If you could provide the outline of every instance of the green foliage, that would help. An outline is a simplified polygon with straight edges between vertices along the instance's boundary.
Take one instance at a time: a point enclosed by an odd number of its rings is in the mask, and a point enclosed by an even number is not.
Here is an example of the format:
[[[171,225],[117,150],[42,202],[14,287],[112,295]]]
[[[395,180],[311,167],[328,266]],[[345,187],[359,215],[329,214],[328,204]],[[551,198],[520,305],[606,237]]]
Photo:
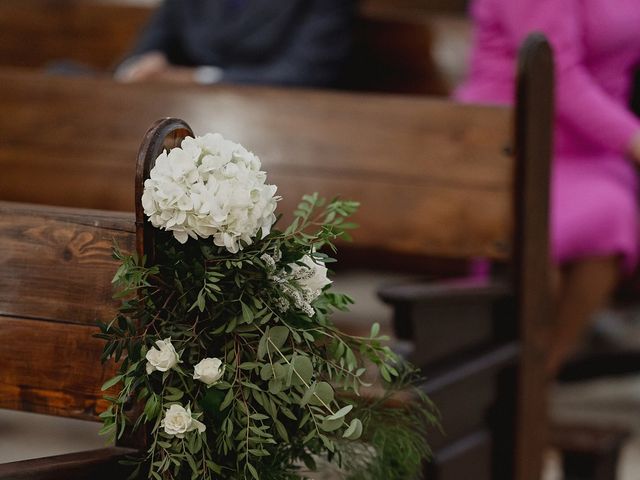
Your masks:
[[[181,246],[167,234],[158,232],[156,265],[115,249],[115,255],[122,263],[114,278],[122,304],[117,315],[109,324],[101,324],[98,336],[106,342],[102,358],[121,362],[118,375],[104,384],[105,390],[117,384],[121,388],[102,417],[105,435],[121,436],[126,429],[145,427],[150,436],[148,452],[138,460],[135,476],[159,479],[299,479],[304,466],[313,469],[319,458],[339,464],[352,479],[416,478],[421,462],[429,453],[425,440],[425,427],[433,422],[429,401],[418,395],[404,409],[388,408],[385,403],[393,392],[413,388],[404,371],[408,368],[386,345],[376,325],[367,338],[349,336],[336,329],[330,321],[331,312],[348,309],[353,300],[326,288],[313,298],[303,289],[302,280],[291,275],[291,266],[308,254],[320,266],[333,260],[319,249],[335,250],[334,240],[347,237],[354,224],[345,220],[359,207],[356,202],[334,200],[328,203],[316,194],[303,197],[291,225],[232,254],[206,240],[192,240]],[[161,425],[165,412],[172,403],[190,407],[193,417],[206,425],[206,432],[190,431],[180,438],[168,434]],[[147,373],[145,356],[158,340],[170,338],[181,362],[166,372]],[[209,386],[193,378],[193,367],[203,358],[219,357],[224,365],[223,379]],[[368,364],[378,367],[388,393],[374,402],[359,394],[370,386],[364,379]],[[356,463],[346,453],[359,448],[372,453]],[[130,404],[138,402],[142,413],[132,419],[126,414]]]

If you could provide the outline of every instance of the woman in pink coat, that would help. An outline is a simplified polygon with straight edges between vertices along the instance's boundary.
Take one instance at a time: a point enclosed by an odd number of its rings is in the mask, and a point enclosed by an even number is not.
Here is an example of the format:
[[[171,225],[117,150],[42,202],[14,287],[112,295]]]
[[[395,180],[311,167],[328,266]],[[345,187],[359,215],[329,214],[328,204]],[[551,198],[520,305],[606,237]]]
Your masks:
[[[554,337],[548,364],[549,371],[552,375],[575,346],[591,315],[606,302],[620,277],[636,268],[639,253],[638,231],[637,180],[634,163],[640,161],[640,122],[628,109],[633,70],[640,64],[640,0],[475,0],[472,4],[472,14],[476,25],[469,79],[455,94],[458,99],[465,102],[507,104],[514,98],[515,61],[518,47],[529,33],[536,31],[544,33],[552,44],[556,65],[556,116],[551,208],[552,253],[559,268],[558,329]]]

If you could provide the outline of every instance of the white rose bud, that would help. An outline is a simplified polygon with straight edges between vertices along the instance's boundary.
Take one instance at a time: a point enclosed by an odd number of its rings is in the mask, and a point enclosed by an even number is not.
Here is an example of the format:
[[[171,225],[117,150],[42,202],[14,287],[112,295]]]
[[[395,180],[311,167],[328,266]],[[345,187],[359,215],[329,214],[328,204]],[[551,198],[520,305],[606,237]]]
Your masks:
[[[146,369],[148,375],[155,371],[165,372],[176,366],[180,360],[176,351],[171,342],[171,338],[166,338],[168,339],[155,341],[157,348],[153,347],[147,352],[146,357],[147,362]]]
[[[165,415],[161,422],[161,426],[164,427],[164,431],[169,435],[183,438],[186,433],[197,429],[199,433],[205,432],[206,426],[201,422],[193,418],[191,413],[190,408],[185,408],[177,404],[173,404],[166,410]]]
[[[217,358],[205,358],[196,365],[195,364],[193,377],[195,380],[199,380],[209,386],[210,386],[216,383],[222,378],[224,371],[221,360]]]

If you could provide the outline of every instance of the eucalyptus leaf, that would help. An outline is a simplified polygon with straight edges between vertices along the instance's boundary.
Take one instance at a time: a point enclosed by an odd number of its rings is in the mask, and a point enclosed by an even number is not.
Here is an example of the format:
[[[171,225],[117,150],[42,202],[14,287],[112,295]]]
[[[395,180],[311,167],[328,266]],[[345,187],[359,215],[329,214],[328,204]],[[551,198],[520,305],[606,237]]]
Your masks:
[[[342,437],[350,440],[355,440],[359,439],[362,434],[363,428],[362,422],[357,417],[350,422],[349,426],[345,432]]]
[[[321,429],[327,432],[332,432],[342,427],[344,423],[344,418],[336,418],[326,417],[319,425]]]
[[[333,420],[339,419],[344,417],[353,409],[353,405],[347,405],[328,417],[326,419]]]
[[[309,385],[313,376],[313,366],[310,359],[306,356],[300,356],[295,356],[292,361],[291,364],[293,370],[293,374],[290,382],[294,385]]]
[[[315,387],[314,391],[314,395],[310,397],[309,402],[313,405],[329,405],[333,402],[334,398],[334,391],[330,384],[326,382],[318,382]]]
[[[269,349],[279,350],[283,347],[288,337],[290,332],[288,327],[284,326],[277,326],[270,329],[268,334],[269,344]]]

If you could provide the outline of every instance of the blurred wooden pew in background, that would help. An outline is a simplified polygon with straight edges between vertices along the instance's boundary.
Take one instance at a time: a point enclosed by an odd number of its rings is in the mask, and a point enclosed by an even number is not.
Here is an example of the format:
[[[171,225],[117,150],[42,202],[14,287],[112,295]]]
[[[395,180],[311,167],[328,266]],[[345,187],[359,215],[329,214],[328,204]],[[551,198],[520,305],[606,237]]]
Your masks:
[[[459,11],[455,13],[439,4],[426,2],[421,7],[419,2],[408,0],[396,3],[388,0],[367,0],[361,2],[355,29],[353,56],[343,82],[343,88],[358,90],[447,95],[464,74],[471,26]],[[0,4],[0,67],[25,67],[41,69],[61,60],[72,61],[102,72],[112,69],[120,62],[134,43],[137,35],[149,17],[156,2],[147,0],[3,0]]]
[[[63,60],[79,62],[91,68],[102,70],[111,68],[119,62],[130,48],[136,36],[151,14],[151,6],[135,0],[1,0],[0,5],[0,66],[44,68],[52,62]]]

